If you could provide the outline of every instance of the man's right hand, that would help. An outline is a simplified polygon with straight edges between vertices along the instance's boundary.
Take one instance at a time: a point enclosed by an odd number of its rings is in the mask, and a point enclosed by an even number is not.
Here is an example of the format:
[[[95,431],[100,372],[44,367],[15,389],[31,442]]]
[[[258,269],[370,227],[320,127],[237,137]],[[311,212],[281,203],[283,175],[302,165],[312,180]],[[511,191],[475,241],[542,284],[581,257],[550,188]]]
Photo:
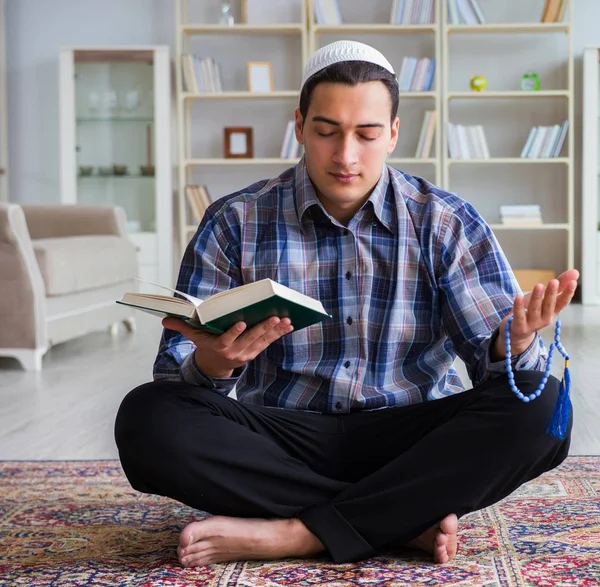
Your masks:
[[[167,317],[162,320],[163,327],[180,333],[196,345],[195,358],[196,364],[205,375],[211,378],[228,378],[232,376],[234,370],[243,366],[248,362],[252,360],[273,342],[293,330],[289,318],[272,317],[246,331],[246,324],[242,322],[237,323],[224,333],[220,335],[210,333],[196,328],[177,318]]]

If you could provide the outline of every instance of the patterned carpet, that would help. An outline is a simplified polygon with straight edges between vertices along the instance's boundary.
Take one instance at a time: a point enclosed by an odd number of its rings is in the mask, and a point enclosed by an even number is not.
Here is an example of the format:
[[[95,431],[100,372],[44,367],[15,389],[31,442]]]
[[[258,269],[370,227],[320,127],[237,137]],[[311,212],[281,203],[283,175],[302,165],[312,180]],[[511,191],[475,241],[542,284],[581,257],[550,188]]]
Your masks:
[[[528,484],[497,505],[461,519],[458,556],[450,565],[435,565],[414,550],[373,558],[360,564],[334,564],[325,559],[219,564],[193,570],[179,567],[174,549],[182,526],[199,517],[196,512],[171,500],[139,494],[129,487],[116,461],[46,462],[0,462],[0,586],[136,586],[274,587],[278,586],[339,587],[355,585],[369,587],[431,586],[435,585],[467,587],[542,586],[592,587],[600,585],[600,457],[570,457],[561,467]]]

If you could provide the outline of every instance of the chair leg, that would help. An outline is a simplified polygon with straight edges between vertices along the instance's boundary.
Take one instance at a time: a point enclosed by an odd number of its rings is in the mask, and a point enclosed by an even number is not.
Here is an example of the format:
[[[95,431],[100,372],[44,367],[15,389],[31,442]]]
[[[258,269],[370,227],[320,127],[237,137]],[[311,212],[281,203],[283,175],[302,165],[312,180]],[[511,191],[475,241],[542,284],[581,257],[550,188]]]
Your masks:
[[[41,371],[42,367],[42,357],[48,349],[43,348],[39,349],[11,349],[9,355],[17,359],[25,371]]]
[[[132,316],[123,320],[123,323],[126,329],[129,333],[135,333],[136,331],[136,323],[135,318]]]

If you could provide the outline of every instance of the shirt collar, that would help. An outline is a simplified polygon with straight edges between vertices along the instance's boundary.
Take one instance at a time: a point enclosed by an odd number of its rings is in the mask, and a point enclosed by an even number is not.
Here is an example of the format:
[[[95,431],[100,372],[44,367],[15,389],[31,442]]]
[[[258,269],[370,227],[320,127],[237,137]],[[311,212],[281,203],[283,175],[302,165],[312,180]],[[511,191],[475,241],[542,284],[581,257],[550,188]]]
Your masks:
[[[395,208],[394,201],[393,184],[390,180],[389,166],[384,165],[381,175],[373,191],[364,206],[371,206],[374,214],[381,223],[390,233],[395,234],[395,225],[393,212]],[[306,168],[304,155],[297,164],[295,173],[296,197],[296,205],[299,223],[302,226],[307,211],[314,206],[320,207],[325,216],[329,216],[316,194]]]

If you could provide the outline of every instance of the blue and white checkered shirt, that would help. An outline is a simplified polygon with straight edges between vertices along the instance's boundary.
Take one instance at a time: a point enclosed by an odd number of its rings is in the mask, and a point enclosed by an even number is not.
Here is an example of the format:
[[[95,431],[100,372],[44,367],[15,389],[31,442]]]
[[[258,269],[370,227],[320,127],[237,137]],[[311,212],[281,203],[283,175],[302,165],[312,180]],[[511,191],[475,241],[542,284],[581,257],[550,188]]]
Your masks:
[[[317,199],[303,160],[277,177],[262,181],[212,203],[185,253],[176,288],[202,299],[220,291],[267,277],[321,301],[333,318],[283,337],[272,344],[232,379],[209,379],[200,372],[193,359],[194,345],[176,332],[164,331],[154,367],[154,378],[182,380],[227,393],[235,386],[238,400],[247,404],[338,414],[356,410],[370,410],[431,400],[465,390],[452,365],[457,354],[465,361],[473,385],[505,371],[503,362],[490,363],[489,349],[492,336],[502,318],[510,311],[519,289],[507,261],[490,228],[469,203],[421,179],[385,166],[379,181],[367,202],[345,227],[329,215]],[[514,361],[514,369],[544,369],[546,352],[540,337]]]

